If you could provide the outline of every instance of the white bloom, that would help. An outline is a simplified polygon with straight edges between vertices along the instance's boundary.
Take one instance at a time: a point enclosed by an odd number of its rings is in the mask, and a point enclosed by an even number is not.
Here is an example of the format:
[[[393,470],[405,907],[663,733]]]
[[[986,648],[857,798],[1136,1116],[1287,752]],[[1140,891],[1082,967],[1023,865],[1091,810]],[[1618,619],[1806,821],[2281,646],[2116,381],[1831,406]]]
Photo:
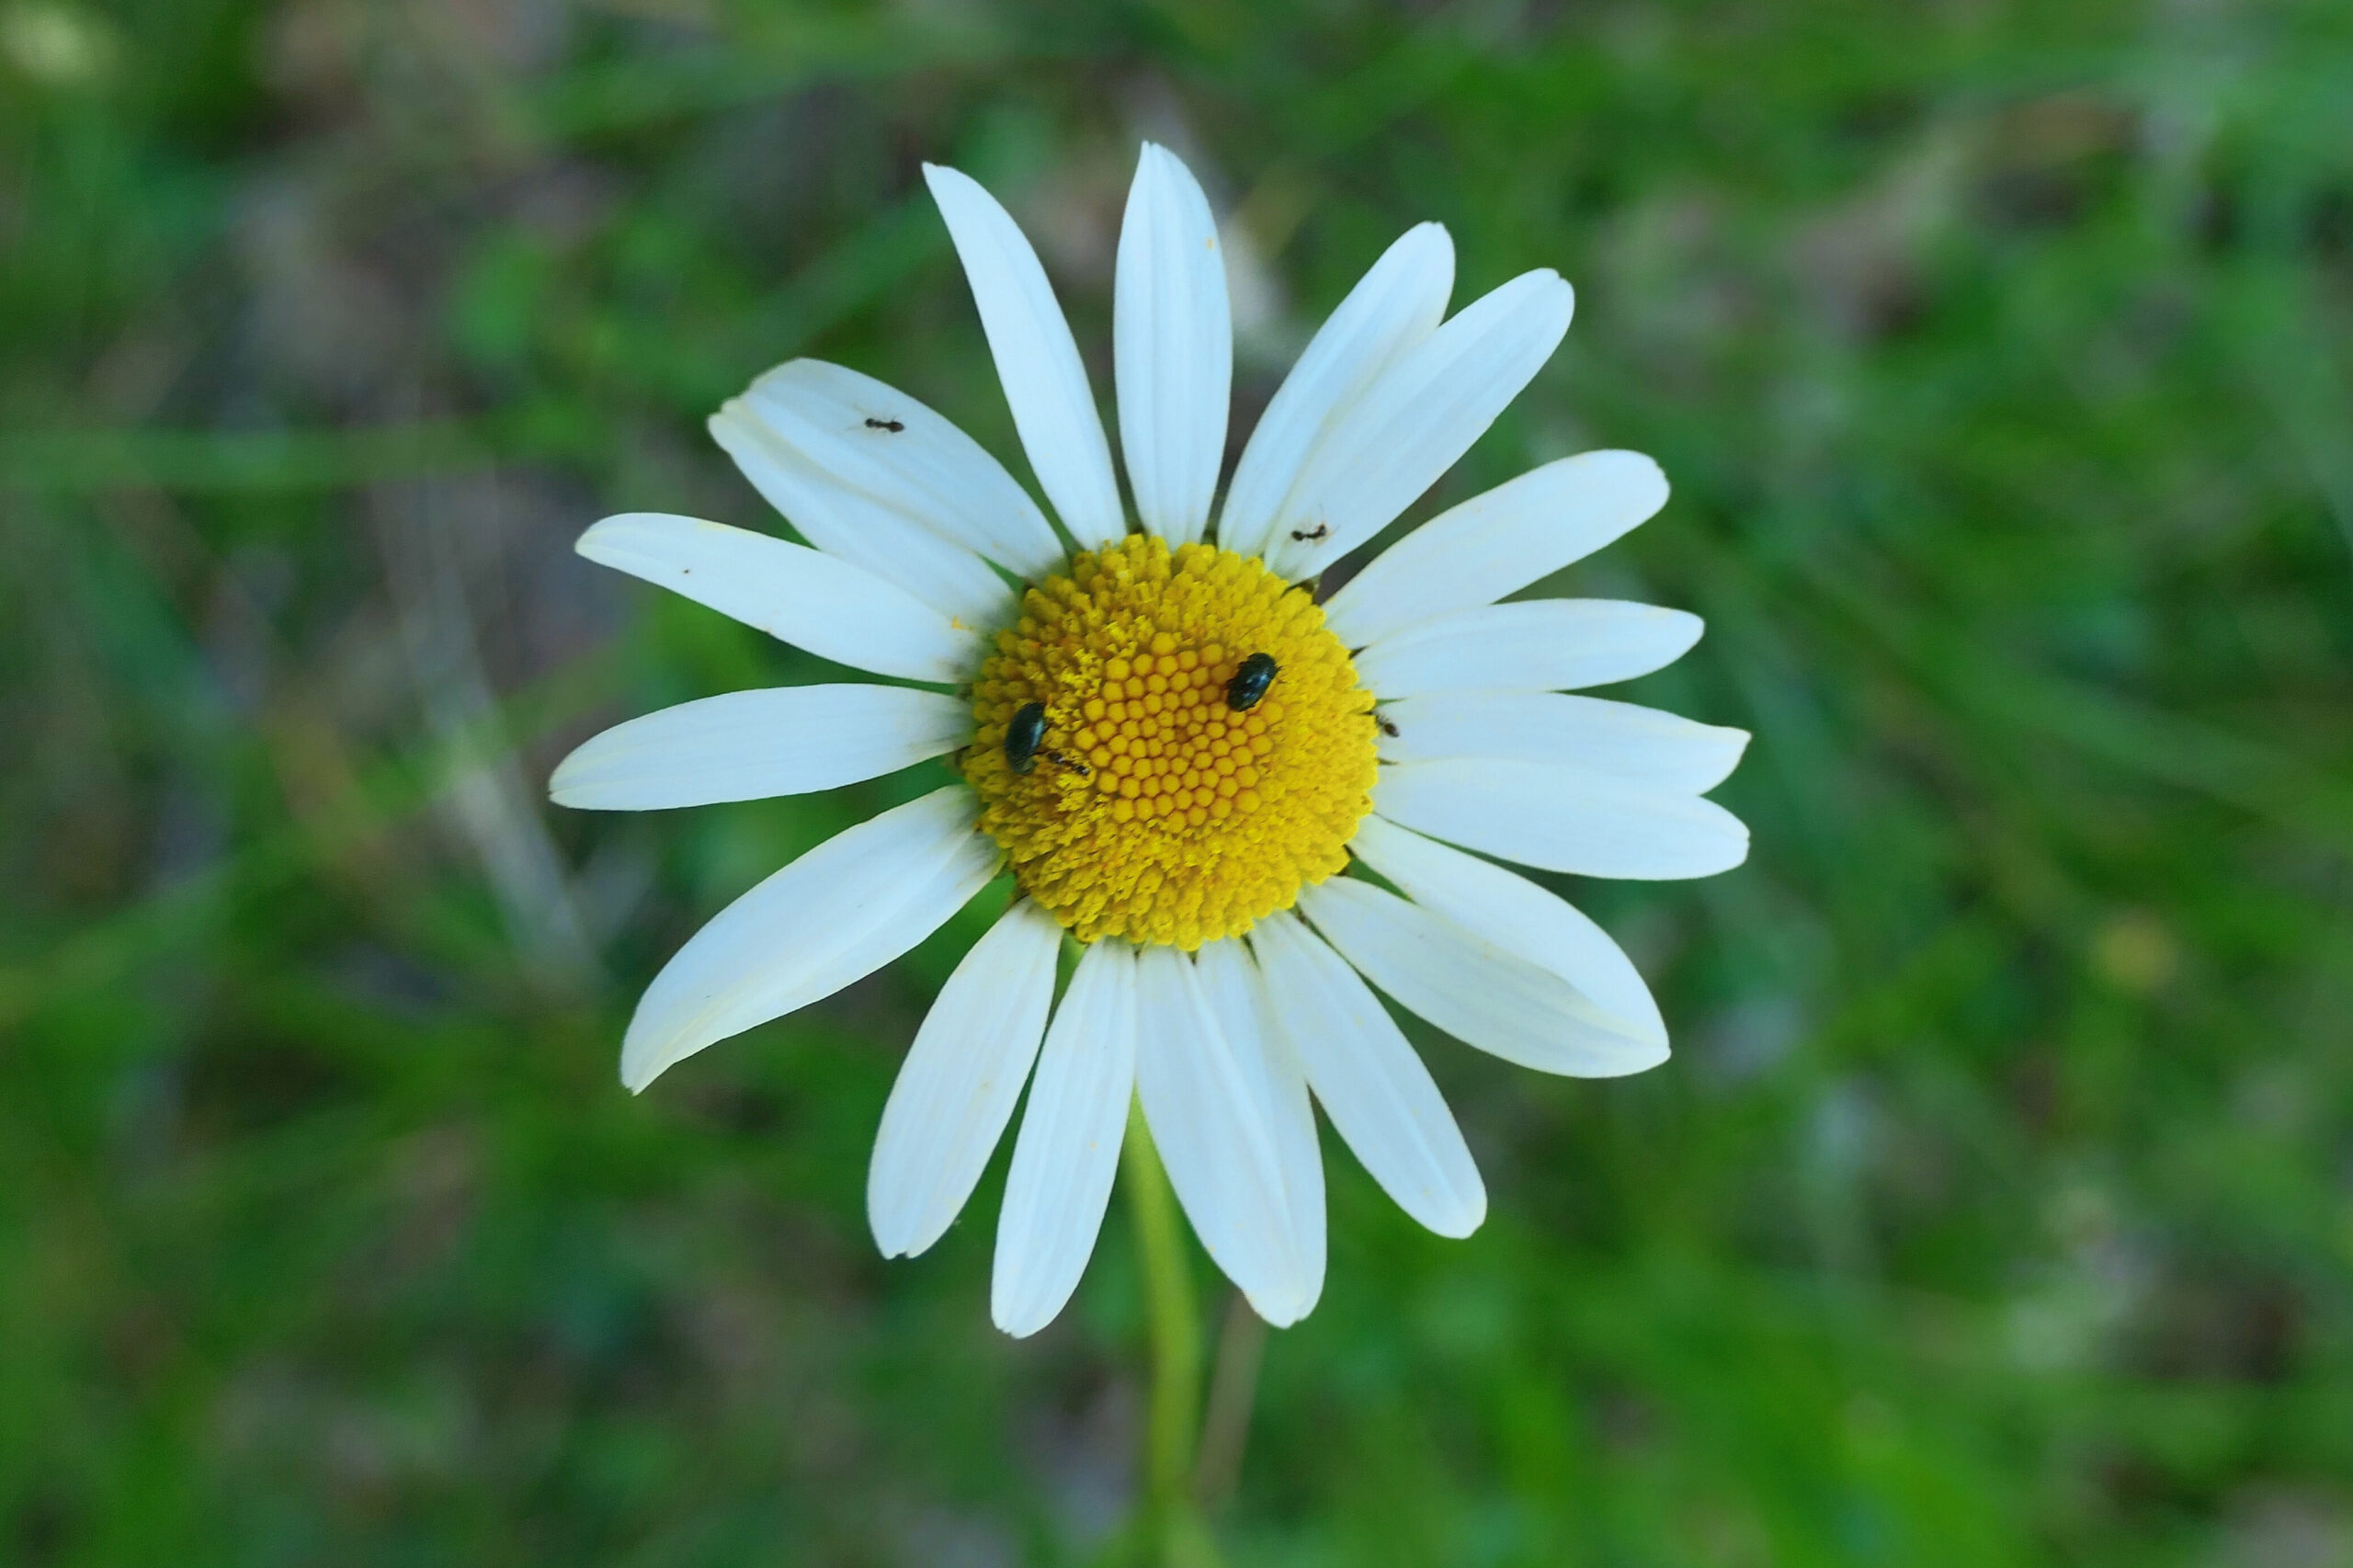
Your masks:
[[[800,359],[768,372],[711,420],[714,437],[814,548],[686,517],[627,514],[589,528],[579,551],[846,665],[944,688],[847,684],[714,696],[622,724],[579,747],[553,776],[559,803],[632,811],[826,790],[950,753],[961,779],[844,833],[769,877],[710,921],[653,982],[626,1032],[621,1076],[633,1091],[704,1046],[830,994],[913,948],[1010,864],[1017,896],[949,979],[917,1034],[884,1113],[870,1173],[870,1219],[885,1255],[921,1253],[956,1219],[1029,1086],[999,1228],[993,1312],[1001,1328],[1024,1335],[1051,1321],[1074,1290],[1102,1221],[1131,1098],[1140,1101],[1177,1195],[1206,1248],[1270,1324],[1289,1324],[1314,1305],[1324,1267],[1323,1182],[1311,1096],[1379,1183],[1423,1225],[1459,1237],[1484,1217],[1482,1183],[1446,1103],[1373,988],[1469,1044],[1543,1072],[1609,1077],[1664,1061],[1666,1032],[1644,983],[1608,936],[1559,897],[1489,859],[1620,879],[1708,876],[1745,858],[1745,827],[1702,796],[1734,767],[1746,735],[1568,691],[1654,671],[1692,646],[1700,623],[1680,611],[1594,599],[1498,602],[1616,539],[1663,506],[1667,484],[1648,458],[1601,450],[1548,464],[1420,525],[1318,608],[1301,585],[1388,526],[1457,460],[1547,359],[1569,326],[1573,290],[1551,271],[1527,273],[1446,318],[1454,259],[1445,230],[1425,223],[1396,242],[1325,323],[1269,405],[1215,511],[1229,403],[1231,334],[1220,242],[1201,190],[1173,154],[1144,147],[1118,247],[1114,342],[1120,442],[1140,532],[1131,530],[1086,372],[1041,267],[1010,216],[971,178],[926,170],[968,276],[1021,440],[1058,524],[976,442],[914,399],[847,369]],[[1055,964],[1067,933],[1086,944],[1058,1006]],[[1252,658],[1275,661],[1263,699],[1247,691]],[[1354,858],[1381,881],[1333,875]]]

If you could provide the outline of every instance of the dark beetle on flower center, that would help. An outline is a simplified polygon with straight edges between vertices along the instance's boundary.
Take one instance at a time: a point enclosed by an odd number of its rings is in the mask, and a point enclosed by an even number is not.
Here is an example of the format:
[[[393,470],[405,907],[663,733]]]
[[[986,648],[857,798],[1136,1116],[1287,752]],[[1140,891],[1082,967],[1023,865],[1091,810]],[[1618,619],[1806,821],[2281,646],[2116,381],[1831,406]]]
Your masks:
[[[1047,733],[1046,710],[1043,703],[1030,702],[1021,707],[1008,723],[1004,741],[1004,750],[1008,764],[1017,774],[1026,774],[1030,771]]]
[[[1230,709],[1239,711],[1250,710],[1264,697],[1279,672],[1278,663],[1269,653],[1260,652],[1247,655],[1226,687],[1226,699]]]

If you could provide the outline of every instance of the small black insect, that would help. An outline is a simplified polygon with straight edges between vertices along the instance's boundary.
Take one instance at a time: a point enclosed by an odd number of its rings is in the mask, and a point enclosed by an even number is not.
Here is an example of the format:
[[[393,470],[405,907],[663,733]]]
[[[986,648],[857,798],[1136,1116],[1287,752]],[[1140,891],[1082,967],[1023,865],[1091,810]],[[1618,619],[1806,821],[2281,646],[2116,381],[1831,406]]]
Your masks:
[[[1376,713],[1374,716],[1376,724],[1384,735],[1393,738],[1399,736],[1401,733],[1397,725],[1386,717]]]
[[[864,420],[867,428],[895,433],[903,432],[904,428],[904,423],[894,419],[884,419],[869,416]]]
[[[1292,530],[1290,537],[1295,541],[1306,542],[1321,540],[1328,537],[1329,531],[1328,524],[1320,524],[1311,531]]]
[[[1091,777],[1092,767],[1086,762],[1066,756],[1060,752],[1049,749],[1040,753],[1065,771],[1076,774],[1082,777]]]
[[[1230,708],[1235,710],[1246,710],[1256,706],[1266,694],[1279,672],[1278,663],[1270,654],[1262,652],[1250,654],[1242,663],[1226,687],[1226,698]]]
[[[1017,774],[1029,774],[1043,744],[1047,731],[1045,705],[1039,702],[1030,702],[1021,707],[1007,726],[1004,742],[1004,750],[1008,764]]]

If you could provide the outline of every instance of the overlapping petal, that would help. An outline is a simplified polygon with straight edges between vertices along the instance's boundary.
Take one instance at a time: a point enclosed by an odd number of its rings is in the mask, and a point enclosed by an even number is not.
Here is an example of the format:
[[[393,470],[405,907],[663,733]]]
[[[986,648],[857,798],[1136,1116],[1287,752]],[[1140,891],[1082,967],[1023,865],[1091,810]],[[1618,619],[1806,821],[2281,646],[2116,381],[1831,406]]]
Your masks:
[[[1302,890],[1299,909],[1353,967],[1410,1011],[1468,1044],[1537,1071],[1583,1077],[1620,1076],[1647,1069],[1666,1058],[1665,1035],[1643,1018],[1621,1017],[1602,1007],[1555,971],[1538,966],[1404,899],[1355,878],[1339,878]]]
[[[1536,691],[1451,690],[1384,704],[1379,752],[1385,762],[1485,758],[1559,765],[1671,792],[1699,794],[1712,789],[1732,772],[1750,738],[1744,730],[1708,725],[1643,706],[1577,695]]]
[[[1002,620],[1014,604],[1011,590],[978,554],[824,470],[771,426],[754,405],[741,398],[729,401],[709,422],[710,432],[756,489],[820,551],[890,581],[964,627],[987,627]]]
[[[1657,513],[1668,495],[1666,481],[1654,461],[1638,453],[1603,449],[1550,462],[1438,515],[1379,553],[1324,606],[1329,625],[1351,647],[1364,646],[1419,622],[1498,601],[1608,544]]]
[[[1127,528],[1106,437],[1083,361],[1040,261],[1009,213],[975,181],[951,168],[926,164],[925,174],[967,275],[1020,439],[1040,483],[1063,523],[1082,547],[1089,548],[1121,538]]]
[[[1445,841],[1540,869],[1625,880],[1669,880],[1710,876],[1741,864],[1747,855],[1748,830],[1727,811],[1709,801],[1567,767],[1531,763],[1472,759],[1404,763],[1383,767],[1375,795],[1375,810],[1392,821]]]
[[[1004,1332],[1024,1337],[1051,1323],[1074,1291],[1095,1244],[1113,1183],[1135,1081],[1138,1027],[1138,967],[1134,949],[1120,941],[1100,941],[1087,948],[1046,1034],[1012,1161],[997,1233],[992,1288],[992,1318]]]
[[[1115,378],[1121,445],[1137,516],[1145,529],[1179,545],[1203,537],[1223,457],[1230,396],[1233,336],[1224,261],[1213,216],[1199,186],[1179,160],[1159,145],[1144,143],[1119,238],[1114,305]]]
[[[1262,415],[1238,463],[1218,525],[1219,544],[1244,555],[1267,555],[1279,512],[1320,437],[1401,353],[1425,340],[1442,320],[1454,278],[1454,251],[1448,233],[1438,223],[1423,223],[1408,231],[1389,247],[1317,332]]]
[[[740,403],[819,471],[841,485],[861,493],[949,541],[1025,577],[1038,578],[1061,568],[1066,550],[1037,505],[999,462],[953,423],[904,392],[851,369],[805,358],[788,362],[755,380]]]
[[[1688,612],[1620,601],[1581,599],[1539,599],[1488,606],[1420,622],[1364,649],[1355,658],[1362,683],[1385,699],[1468,687],[1551,691],[1608,684],[1647,674],[1672,663],[1697,642],[1704,625]]]
[[[1293,915],[1280,912],[1254,926],[1250,939],[1263,977],[1266,1002],[1281,1037],[1302,1065],[1309,1084],[1340,1135],[1384,1191],[1418,1222],[1444,1236],[1468,1236],[1485,1217],[1484,1188],[1455,1120],[1425,1066],[1381,1005],[1353,970]]]
[[[745,624],[837,663],[890,676],[942,683],[966,681],[981,663],[982,637],[883,578],[817,550],[740,528],[676,515],[636,513],[609,517],[587,529],[575,547],[581,556],[672,590]]]
[[[1051,1000],[1062,928],[1031,901],[1020,898],[968,952],[933,1003],[901,1068],[884,1110],[870,1163],[868,1193],[870,1221],[883,1256],[914,1256],[932,1246],[961,1210],[1002,1136],[1040,1050]]]
[[[894,771],[962,744],[973,730],[970,705],[949,696],[914,688],[844,683],[735,692],[684,703],[616,725],[582,744],[557,767],[550,783],[551,798],[558,804],[582,809],[647,810],[759,799],[827,790]]]
[[[1263,981],[1245,942],[1229,939],[1205,944],[1197,956],[1197,972],[1207,999],[1247,1068],[1263,1076],[1269,1120],[1283,1176],[1284,1198],[1302,1267],[1292,1301],[1269,1304],[1293,1321],[1306,1315],[1319,1299],[1326,1266],[1326,1210],[1321,1151],[1305,1072],[1267,1007]]]
[[[1350,845],[1350,851],[1420,905],[1484,940],[1563,977],[1604,1008],[1664,1040],[1666,1028],[1646,983],[1615,941],[1587,916],[1556,894],[1506,869],[1397,826],[1376,814],[1364,820]]]
[[[776,872],[713,917],[671,959],[644,993],[623,1040],[622,1080],[632,1091],[641,1090],[663,1071],[710,1044],[831,994],[898,956],[944,923],[994,874],[1002,858],[993,842],[974,831],[978,809],[970,790],[951,785],[846,830]]]
[[[1454,464],[1541,368],[1567,332],[1574,292],[1557,274],[1545,270],[1524,274],[1483,296],[1399,355],[1318,439],[1303,469],[1277,514],[1266,559],[1273,569],[1294,579],[1311,577],[1387,526]]]
[[[1137,1096],[1172,1186],[1204,1248],[1268,1323],[1280,1327],[1295,1320],[1307,1298],[1307,1261],[1292,1221],[1268,1076],[1251,1013],[1213,1010],[1189,956],[1161,944],[1142,949],[1138,958]]]

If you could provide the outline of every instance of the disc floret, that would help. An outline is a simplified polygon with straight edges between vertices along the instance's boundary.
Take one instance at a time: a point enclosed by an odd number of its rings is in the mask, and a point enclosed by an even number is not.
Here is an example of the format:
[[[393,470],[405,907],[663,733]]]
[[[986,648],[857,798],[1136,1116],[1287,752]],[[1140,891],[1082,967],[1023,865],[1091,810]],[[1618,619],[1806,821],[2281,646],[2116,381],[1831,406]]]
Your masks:
[[[1369,810],[1377,769],[1371,698],[1312,597],[1234,552],[1133,534],[1027,590],[1017,624],[1001,632],[972,691],[977,733],[961,765],[983,802],[983,827],[1006,849],[1020,888],[1084,941],[1110,937],[1191,949],[1240,933],[1347,865],[1346,845]],[[1028,773],[1007,763],[1006,727],[1031,702],[1045,705],[1046,735]],[[1245,711],[1230,706],[1226,688],[1247,658],[1266,653],[1280,670],[1263,699]]]

